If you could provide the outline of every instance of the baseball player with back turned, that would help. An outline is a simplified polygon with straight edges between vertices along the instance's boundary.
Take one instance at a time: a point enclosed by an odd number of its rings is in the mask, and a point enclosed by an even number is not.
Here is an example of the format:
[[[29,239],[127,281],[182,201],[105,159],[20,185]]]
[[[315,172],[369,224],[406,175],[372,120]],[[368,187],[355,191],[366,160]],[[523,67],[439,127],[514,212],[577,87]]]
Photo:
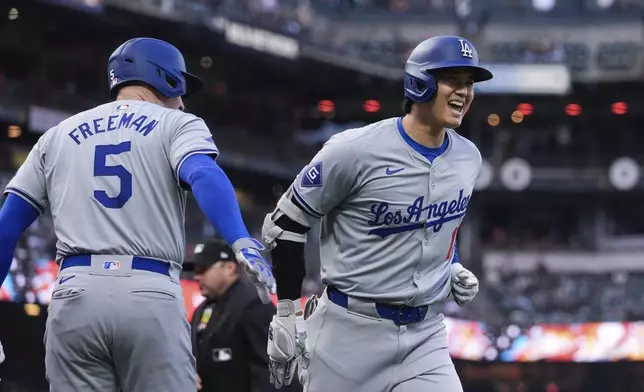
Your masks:
[[[308,392],[460,392],[462,387],[449,354],[442,309],[443,302],[451,293],[460,307],[469,303],[478,291],[478,279],[459,263],[456,242],[458,230],[465,215],[482,162],[481,156],[475,145],[451,129],[459,126],[474,97],[473,83],[491,79],[493,74],[480,66],[475,48],[468,40],[454,36],[437,36],[420,43],[412,52],[405,66],[404,87],[404,117],[387,119],[358,129],[351,129],[333,136],[299,175],[278,202],[275,210],[266,216],[262,234],[265,245],[270,246],[279,299],[277,313],[271,323],[267,350],[270,357],[271,377],[276,386],[289,384],[298,366],[300,378]],[[308,229],[320,219],[321,276],[326,288],[316,308],[317,298],[309,299],[303,310],[298,306],[304,272],[303,249]]]
[[[53,290],[45,331],[46,373],[52,392],[171,392],[196,391],[195,360],[191,351],[190,334],[179,279],[186,246],[184,229],[186,190],[190,189],[203,212],[236,253],[237,260],[247,268],[257,283],[274,284],[272,274],[261,254],[262,245],[250,237],[243,223],[232,185],[215,160],[219,152],[203,119],[185,113],[182,97],[202,89],[201,79],[187,73],[183,56],[175,47],[163,41],[149,38],[137,38],[125,42],[110,57],[108,63],[108,82],[114,101],[75,115],[48,130],[38,141],[6,189],[7,198],[0,212],[0,282],[6,276],[15,246],[21,234],[46,208],[50,209],[58,242],[56,259],[60,266],[60,273]]]

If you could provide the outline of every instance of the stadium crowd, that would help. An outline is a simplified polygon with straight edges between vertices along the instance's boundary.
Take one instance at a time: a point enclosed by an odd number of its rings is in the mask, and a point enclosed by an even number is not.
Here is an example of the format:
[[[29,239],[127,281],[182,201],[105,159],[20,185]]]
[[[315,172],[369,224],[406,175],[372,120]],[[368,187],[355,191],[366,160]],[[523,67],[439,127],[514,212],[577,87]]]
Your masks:
[[[574,324],[603,321],[607,322],[644,320],[644,297],[641,288],[644,283],[644,274],[621,271],[610,274],[568,273],[564,274],[551,272],[542,265],[535,273],[504,272],[497,274],[489,274],[486,280],[486,291],[492,301],[498,304],[505,319],[505,325],[516,325],[520,327],[526,327],[536,324]]]

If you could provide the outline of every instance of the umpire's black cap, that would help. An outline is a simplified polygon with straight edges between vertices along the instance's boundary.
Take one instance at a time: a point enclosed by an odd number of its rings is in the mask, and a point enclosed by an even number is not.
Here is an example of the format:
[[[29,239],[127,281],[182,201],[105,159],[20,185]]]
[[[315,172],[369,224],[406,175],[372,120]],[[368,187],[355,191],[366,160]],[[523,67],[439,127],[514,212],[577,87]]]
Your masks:
[[[195,270],[203,270],[207,269],[212,265],[218,262],[237,262],[234,253],[224,240],[217,239],[213,240],[209,240],[196,245],[192,257],[187,261],[194,266]]]

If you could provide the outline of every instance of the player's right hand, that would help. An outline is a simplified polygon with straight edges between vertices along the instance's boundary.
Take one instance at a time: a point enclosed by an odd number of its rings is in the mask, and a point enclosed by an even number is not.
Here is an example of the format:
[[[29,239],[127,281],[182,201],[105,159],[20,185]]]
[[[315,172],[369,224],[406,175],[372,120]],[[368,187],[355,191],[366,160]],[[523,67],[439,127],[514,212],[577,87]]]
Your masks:
[[[278,390],[283,386],[290,385],[294,376],[298,364],[306,350],[306,331],[298,331],[297,322],[297,318],[303,319],[302,315],[301,306],[295,306],[300,304],[300,301],[280,300],[277,307],[277,312],[274,316],[269,326],[269,338],[267,346],[267,353],[269,357],[269,367],[270,381]]]
[[[476,276],[472,272],[465,268],[459,263],[453,263],[451,266],[451,292],[454,296],[455,302],[462,307],[470,303],[479,291],[479,282]]]
[[[256,284],[260,298],[265,303],[271,302],[270,294],[275,282],[271,267],[261,254],[265,249],[260,242],[252,238],[240,238],[231,245],[231,248],[235,254],[237,261],[243,266],[250,277]]]

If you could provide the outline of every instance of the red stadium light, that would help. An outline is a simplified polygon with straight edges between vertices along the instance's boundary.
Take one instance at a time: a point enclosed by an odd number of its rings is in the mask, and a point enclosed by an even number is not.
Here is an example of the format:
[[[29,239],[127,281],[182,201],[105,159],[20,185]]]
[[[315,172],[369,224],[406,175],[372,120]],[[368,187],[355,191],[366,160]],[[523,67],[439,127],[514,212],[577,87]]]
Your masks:
[[[573,116],[577,116],[581,114],[582,109],[580,105],[578,104],[573,104],[575,103],[566,105],[565,110],[566,115]]]
[[[379,101],[377,100],[366,100],[363,105],[363,109],[367,112],[370,113],[374,113],[379,111],[381,106]]]
[[[623,115],[627,113],[628,111],[628,105],[624,102],[616,102],[612,104],[612,113],[616,115]]]
[[[320,100],[318,104],[318,111],[322,113],[330,113],[334,111],[334,109],[335,105],[333,101],[329,100]]]
[[[533,112],[533,107],[531,104],[527,103],[521,103],[517,106],[516,110],[520,112],[525,116],[531,115]]]

